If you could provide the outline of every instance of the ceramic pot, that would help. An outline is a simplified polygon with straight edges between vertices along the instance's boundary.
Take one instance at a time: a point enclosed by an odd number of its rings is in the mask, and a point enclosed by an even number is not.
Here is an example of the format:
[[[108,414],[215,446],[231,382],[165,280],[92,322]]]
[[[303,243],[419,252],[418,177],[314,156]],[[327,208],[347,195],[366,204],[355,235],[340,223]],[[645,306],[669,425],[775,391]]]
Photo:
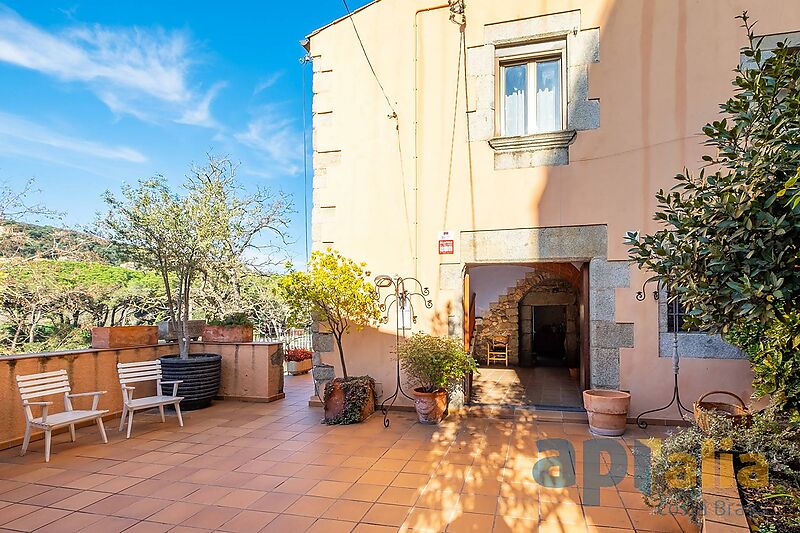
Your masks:
[[[418,417],[420,423],[427,424],[437,424],[444,418],[447,407],[447,391],[443,388],[433,392],[425,392],[416,387],[413,392],[415,399],[415,407]]]
[[[625,433],[628,412],[630,404],[630,393],[614,390],[591,389],[583,392],[584,407],[587,411],[590,430],[593,434],[601,436],[620,436]]]

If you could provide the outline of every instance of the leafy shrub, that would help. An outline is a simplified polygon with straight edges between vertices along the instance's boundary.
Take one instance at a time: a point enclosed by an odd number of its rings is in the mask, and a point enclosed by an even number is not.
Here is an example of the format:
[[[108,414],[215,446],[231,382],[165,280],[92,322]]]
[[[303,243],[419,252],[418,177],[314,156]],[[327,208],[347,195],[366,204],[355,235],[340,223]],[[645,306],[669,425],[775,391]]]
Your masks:
[[[753,421],[750,427],[734,426],[729,419],[709,413],[709,433],[705,433],[695,426],[679,429],[659,443],[653,439],[646,442],[652,451],[649,492],[645,497],[645,503],[660,513],[679,508],[697,523],[700,519],[702,511],[701,474],[702,456],[720,451],[732,453],[736,456],[747,453],[761,455],[766,461],[770,476],[774,474],[787,479],[800,480],[800,447],[798,443],[800,433],[796,427],[782,422],[773,409],[753,414]],[[693,472],[684,470],[680,478],[675,477],[678,466],[686,464],[678,458],[687,454],[695,460]],[[634,454],[640,454],[641,450],[634,449]]]
[[[213,319],[208,321],[208,325],[215,326],[253,326],[253,322],[251,321],[246,313],[238,312],[240,313],[233,313],[226,315],[220,319]]]
[[[461,378],[469,372],[477,368],[476,362],[463,348],[459,340],[451,338],[439,337],[421,333],[417,333],[401,344],[398,355],[403,369],[410,381],[424,392],[434,392],[445,387],[450,383]]]
[[[291,348],[285,351],[285,360],[289,362],[300,362],[312,359],[312,351],[307,349],[301,348]]]
[[[800,312],[794,311],[788,313],[780,312],[778,318],[766,326],[751,322],[741,322],[732,328],[726,339],[746,352],[749,357],[754,374],[753,386],[755,398],[770,396],[773,405],[796,421],[800,421]]]

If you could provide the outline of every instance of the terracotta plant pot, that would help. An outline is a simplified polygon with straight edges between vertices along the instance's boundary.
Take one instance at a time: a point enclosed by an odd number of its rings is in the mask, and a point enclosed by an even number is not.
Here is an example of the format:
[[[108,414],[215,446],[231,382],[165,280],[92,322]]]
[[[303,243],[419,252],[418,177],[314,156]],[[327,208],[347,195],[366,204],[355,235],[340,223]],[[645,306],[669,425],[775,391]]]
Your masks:
[[[427,424],[437,424],[444,419],[447,408],[447,393],[446,389],[440,389],[434,392],[425,392],[417,388],[412,391],[415,397],[415,407],[418,417],[420,423]]]
[[[309,372],[312,368],[312,363],[311,359],[300,361],[287,361],[287,368],[288,372],[292,375],[296,375],[305,374]]]
[[[202,331],[202,341],[212,343],[249,343],[253,342],[253,325],[217,326],[205,325]]]
[[[630,394],[624,391],[593,389],[583,391],[584,406],[587,412],[590,429],[592,433],[601,436],[620,436],[625,433],[628,412],[630,404]]]
[[[107,348],[117,348],[154,345],[158,344],[158,326],[117,326],[115,327],[98,327],[92,328],[91,333],[92,339],[91,344],[92,348],[104,349]]]
[[[354,423],[352,422],[338,422],[345,412],[347,406],[345,404],[346,400],[343,385],[342,378],[336,378],[328,384],[332,389],[331,394],[326,397],[324,404],[324,413],[326,423]],[[361,422],[367,419],[375,410],[375,396],[374,385],[368,396],[367,400],[361,408],[358,418],[355,422]]]

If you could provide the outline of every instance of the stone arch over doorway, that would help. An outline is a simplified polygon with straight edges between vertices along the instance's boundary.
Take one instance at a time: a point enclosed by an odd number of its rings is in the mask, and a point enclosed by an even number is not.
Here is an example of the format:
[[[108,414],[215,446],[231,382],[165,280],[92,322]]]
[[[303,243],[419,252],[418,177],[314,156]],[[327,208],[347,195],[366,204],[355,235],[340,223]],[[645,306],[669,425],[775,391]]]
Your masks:
[[[566,307],[566,352],[576,364],[579,357],[579,317],[578,307],[580,295],[580,271],[571,264],[549,263],[530,265],[533,270],[527,273],[513,287],[509,287],[489,308],[475,332],[476,341],[475,345],[477,354],[483,354],[490,340],[495,336],[507,337],[509,341],[509,363],[513,366],[533,366],[533,311],[535,306],[553,305]]]

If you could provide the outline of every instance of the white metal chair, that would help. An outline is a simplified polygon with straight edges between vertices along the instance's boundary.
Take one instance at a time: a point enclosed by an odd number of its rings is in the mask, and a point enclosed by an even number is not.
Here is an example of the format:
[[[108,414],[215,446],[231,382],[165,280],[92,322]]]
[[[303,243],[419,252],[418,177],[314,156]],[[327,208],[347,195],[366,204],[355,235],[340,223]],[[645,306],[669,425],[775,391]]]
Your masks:
[[[130,438],[135,411],[150,409],[158,407],[160,412],[162,422],[165,422],[164,405],[173,405],[177,415],[179,426],[184,427],[179,403],[184,398],[177,396],[178,385],[183,381],[162,381],[161,362],[157,359],[152,361],[125,363],[118,363],[117,367],[122,390],[123,408],[119,431],[122,431],[127,417],[127,438]],[[156,395],[134,399],[134,387],[128,384],[145,381],[156,381]],[[173,385],[172,395],[163,395],[161,385],[169,385]]]
[[[95,419],[104,443],[108,442],[103,423],[102,417],[109,410],[98,410],[99,396],[107,392],[102,391],[70,394],[70,385],[66,369],[36,374],[16,376],[17,385],[19,390],[26,419],[26,427],[20,455],[25,455],[30,441],[31,432],[33,428],[44,429],[45,451],[45,462],[50,462],[51,434],[53,429],[68,426],[72,442],[76,440],[74,424]],[[56,394],[64,394],[64,411],[57,413],[48,413],[49,407],[54,403],[49,401],[29,401],[33,399]],[[91,410],[75,410],[72,405],[72,398],[94,396]],[[34,417],[31,406],[42,406],[42,413],[40,417]]]

